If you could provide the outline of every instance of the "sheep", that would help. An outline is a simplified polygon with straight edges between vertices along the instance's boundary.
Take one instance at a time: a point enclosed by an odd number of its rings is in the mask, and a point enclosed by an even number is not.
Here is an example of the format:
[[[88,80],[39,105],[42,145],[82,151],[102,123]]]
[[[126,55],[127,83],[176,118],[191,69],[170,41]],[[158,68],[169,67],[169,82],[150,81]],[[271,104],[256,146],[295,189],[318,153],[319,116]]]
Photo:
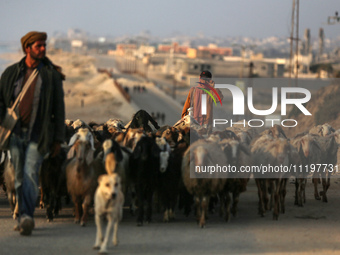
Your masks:
[[[335,130],[327,123],[315,126],[307,132],[312,135],[319,145],[322,151],[320,160],[312,162],[312,164],[330,164],[334,166],[337,161],[337,149],[338,147],[335,139],[336,135],[335,134]],[[328,172],[328,169],[324,168],[319,174],[319,171],[314,171],[313,178],[312,180],[314,185],[314,196],[316,200],[321,200],[320,194],[322,197],[322,202],[327,202],[328,201],[326,193],[330,185],[330,180],[331,172]],[[323,191],[319,194],[317,186],[320,181],[320,173],[322,180]]]
[[[257,131],[250,131],[254,129],[247,128],[229,127],[225,130],[233,131],[231,132],[235,133],[235,135],[239,138],[240,142],[245,144],[250,145],[251,142],[253,138],[257,135]]]
[[[252,149],[253,163],[257,166],[269,165],[273,167],[278,166],[289,166],[290,163],[297,163],[292,160],[293,155],[298,155],[294,147],[289,144],[287,139],[281,138],[274,138],[270,135],[264,135],[257,140],[253,145]],[[285,201],[287,177],[281,172],[268,174],[267,172],[266,178],[259,173],[255,175],[255,179],[258,190],[259,202],[259,214],[263,217],[266,209],[268,209],[267,187],[269,185],[271,192],[271,204],[274,203],[273,214],[273,219],[278,221],[279,211],[283,213],[285,212],[285,207],[284,203]]]
[[[321,156],[320,161],[312,163],[316,168],[313,175],[314,193],[315,199],[320,200],[322,195],[322,202],[328,202],[327,195],[327,191],[330,186],[330,177],[333,171],[328,171],[328,168],[324,167],[325,166],[331,165],[335,166],[337,162],[337,156],[338,146],[333,135],[326,136],[326,137],[315,135],[312,136],[316,141],[321,149]],[[318,194],[317,184],[320,182],[319,175],[321,175],[323,191]],[[321,169],[321,173],[317,170],[318,165],[315,164],[322,164],[323,168]]]
[[[196,167],[213,166],[219,165],[221,167],[229,165],[226,158],[218,143],[212,143],[202,140],[200,140],[192,144],[185,152],[182,161],[182,178],[184,185],[189,193],[193,195],[195,200],[197,221],[200,227],[202,228],[206,225],[205,219],[207,215],[207,211],[210,197],[218,194],[223,190],[226,180],[227,174],[223,173],[215,172],[211,174],[206,174],[199,171],[195,173]]]
[[[252,160],[250,154],[250,150],[247,145],[238,140],[232,139],[224,139],[218,143],[221,147],[230,164],[231,165],[237,167],[238,173],[233,176],[227,179],[226,184],[224,188],[222,203],[221,209],[226,208],[225,216],[225,220],[228,221],[230,220],[230,205],[231,201],[229,193],[232,193],[233,197],[233,202],[231,210],[234,217],[237,213],[237,207],[239,200],[240,193],[246,191],[246,187],[250,177],[250,173],[240,173],[241,166],[252,166]],[[219,213],[222,214],[222,211]]]
[[[276,124],[274,126],[268,129],[267,129],[260,133],[261,137],[263,135],[270,135],[274,137],[275,138],[281,138],[288,139],[281,126],[280,126]]]
[[[315,140],[312,135],[304,133],[296,135],[290,142],[297,150],[302,166],[308,166],[317,162],[321,161],[320,155],[321,157],[321,149],[318,144]],[[307,173],[304,170],[299,179],[297,178],[295,183],[296,187],[295,196],[295,205],[302,206],[306,202],[305,191]]]
[[[94,152],[94,139],[92,133],[86,128],[79,128],[77,133],[71,139],[69,145],[71,147],[67,155],[69,159],[66,164],[65,169],[67,184],[67,189],[71,196],[75,206],[75,223],[80,223],[81,226],[85,226],[88,215],[88,209],[92,201],[97,184],[95,172],[92,165]],[[80,220],[81,212],[81,207],[83,212],[81,219]]]
[[[321,136],[326,136],[331,134],[335,132],[335,131],[328,123],[324,123],[326,124],[320,125],[315,126],[309,130],[309,134],[315,134]]]

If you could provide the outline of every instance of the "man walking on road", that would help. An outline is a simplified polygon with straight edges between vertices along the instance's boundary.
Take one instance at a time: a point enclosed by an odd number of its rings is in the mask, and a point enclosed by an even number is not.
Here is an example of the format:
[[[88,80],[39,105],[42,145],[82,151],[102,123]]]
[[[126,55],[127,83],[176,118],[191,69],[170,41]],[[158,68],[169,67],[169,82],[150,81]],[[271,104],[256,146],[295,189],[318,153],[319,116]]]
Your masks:
[[[18,113],[19,119],[14,128],[9,141],[9,149],[11,156],[11,161],[15,170],[15,181],[16,197],[19,209],[18,225],[14,228],[24,235],[30,235],[34,227],[34,223],[33,216],[38,195],[38,180],[39,170],[44,156],[49,152],[52,157],[57,155],[64,140],[65,131],[64,126],[65,117],[64,94],[62,86],[62,81],[65,77],[61,72],[61,68],[54,65],[46,56],[46,44],[47,34],[43,32],[39,32],[31,31],[21,38],[22,49],[26,55],[21,61],[10,66],[3,72],[0,82],[0,124],[5,115],[6,109],[10,107],[18,96],[24,85],[32,73],[37,69],[38,73],[30,85],[20,102],[18,108]]]

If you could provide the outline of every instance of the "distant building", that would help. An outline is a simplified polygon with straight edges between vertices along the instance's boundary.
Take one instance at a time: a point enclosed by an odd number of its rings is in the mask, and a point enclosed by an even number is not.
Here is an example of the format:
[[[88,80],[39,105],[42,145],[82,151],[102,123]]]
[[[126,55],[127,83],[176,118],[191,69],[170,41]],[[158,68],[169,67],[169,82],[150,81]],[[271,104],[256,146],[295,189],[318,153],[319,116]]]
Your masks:
[[[218,57],[222,58],[226,56],[232,56],[233,52],[232,48],[225,48],[215,47],[211,45],[207,46],[198,46],[198,49],[190,48],[187,50],[187,57],[190,58],[213,59],[220,58]]]
[[[120,56],[130,56],[134,55],[135,50],[136,52],[137,46],[136,44],[117,44],[116,49],[116,54]]]
[[[189,46],[183,46],[177,45],[179,44],[175,42],[170,45],[166,44],[167,45],[162,44],[158,45],[158,47],[157,51],[160,52],[166,52],[171,53],[169,52],[173,51],[173,53],[186,54],[189,48]]]

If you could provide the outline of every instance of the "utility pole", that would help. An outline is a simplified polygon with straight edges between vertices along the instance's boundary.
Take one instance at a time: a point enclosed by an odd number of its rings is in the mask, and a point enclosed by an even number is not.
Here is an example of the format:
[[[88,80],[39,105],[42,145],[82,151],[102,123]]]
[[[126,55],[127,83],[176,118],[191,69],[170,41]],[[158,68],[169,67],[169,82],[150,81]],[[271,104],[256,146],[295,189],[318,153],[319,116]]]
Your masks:
[[[299,0],[293,0],[292,11],[291,28],[290,45],[290,54],[289,67],[289,71],[290,87],[291,85],[291,78],[292,70],[296,71],[295,72],[295,86],[297,86],[298,71],[299,65],[298,59],[299,55]],[[295,52],[296,60],[294,64],[294,68],[292,68],[293,64],[292,62],[293,56],[293,41],[297,42],[296,43],[296,47]],[[296,33],[295,38],[294,35],[294,28]],[[295,23],[295,19],[296,17],[296,21]]]

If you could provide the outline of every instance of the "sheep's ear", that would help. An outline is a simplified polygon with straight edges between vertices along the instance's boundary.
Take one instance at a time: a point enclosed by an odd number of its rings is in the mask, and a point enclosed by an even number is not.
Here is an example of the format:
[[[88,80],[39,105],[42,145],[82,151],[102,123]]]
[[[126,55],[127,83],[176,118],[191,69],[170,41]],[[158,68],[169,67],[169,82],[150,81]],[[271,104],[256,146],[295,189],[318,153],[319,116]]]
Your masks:
[[[73,158],[75,154],[75,149],[73,145],[69,150],[67,154],[67,159],[69,159]]]
[[[70,139],[68,146],[73,146],[73,145],[79,137],[79,136],[77,133],[73,135]]]
[[[94,156],[94,152],[91,148],[89,151],[88,149],[88,152],[86,156],[86,160],[85,158],[87,164],[90,165],[93,161]]]

